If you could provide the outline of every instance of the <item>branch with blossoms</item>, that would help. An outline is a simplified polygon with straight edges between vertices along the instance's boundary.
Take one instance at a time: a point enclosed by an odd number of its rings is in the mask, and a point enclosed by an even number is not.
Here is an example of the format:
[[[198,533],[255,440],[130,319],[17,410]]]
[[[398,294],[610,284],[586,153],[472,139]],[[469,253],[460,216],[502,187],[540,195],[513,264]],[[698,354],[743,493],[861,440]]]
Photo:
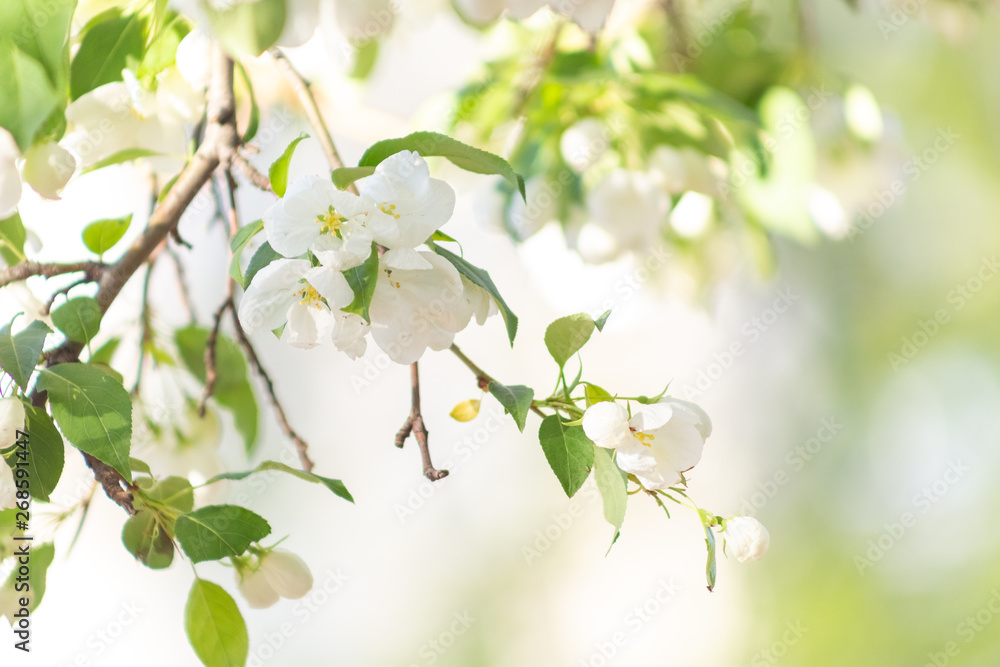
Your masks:
[[[374,345],[393,362],[410,368],[410,410],[394,441],[399,448],[413,436],[426,478],[439,481],[449,473],[434,466],[427,424],[438,417],[422,410],[421,365],[430,352],[447,350],[469,369],[479,390],[495,398],[521,432],[538,416],[538,442],[559,486],[572,498],[593,475],[615,543],[623,527],[630,495],[649,497],[670,516],[671,503],[695,512],[705,533],[708,589],[715,587],[716,535],[722,535],[738,560],[757,559],[767,550],[768,534],[753,518],[717,516],[692,501],[687,475],[700,461],[712,424],[700,406],[669,396],[621,396],[585,380],[582,362],[574,375],[573,362],[610,316],[568,315],[548,325],[543,342],[555,362],[555,388],[548,396],[524,385],[502,384],[456,345],[455,338],[472,324],[500,316],[510,346],[518,332],[518,317],[502,295],[503,276],[496,280],[440,228],[454,217],[457,195],[449,183],[431,175],[434,161],[444,161],[502,184],[508,194],[527,206],[526,180],[506,159],[443,134],[425,131],[375,142],[354,166],[345,166],[311,88],[280,48],[285,1],[264,0],[221,7],[197,2],[185,10],[194,22],[160,2],[141,2],[92,17],[73,34],[73,2],[40,29],[59,57],[13,35],[3,35],[48,84],[2,91],[11,99],[0,141],[0,172],[52,199],[75,175],[130,163],[150,171],[152,206],[148,224],[124,247],[133,216],[96,220],[83,230],[81,241],[96,260],[49,264],[36,261],[15,201],[0,192],[0,245],[0,287],[42,276],[54,289],[41,313],[13,318],[0,333],[0,368],[11,381],[0,403],[0,433],[8,444],[0,470],[0,506],[28,514],[34,502],[47,503],[62,475],[67,442],[78,451],[107,497],[125,511],[121,542],[137,561],[156,571],[187,559],[195,575],[185,611],[192,648],[205,665],[247,663],[246,624],[235,600],[220,585],[201,578],[199,563],[220,562],[234,567],[236,586],[250,608],[264,607],[309,593],[313,578],[304,560],[268,541],[276,529],[266,517],[242,505],[197,503],[195,489],[275,472],[324,488],[341,500],[355,502],[344,481],[317,473],[307,442],[292,424],[253,338],[270,335],[303,352],[329,343],[355,361]],[[295,138],[264,173],[250,162],[261,113],[243,62],[264,52],[296,93],[330,168],[289,182],[290,165],[306,135]],[[193,248],[177,231],[183,215],[204,209],[208,198],[229,240],[228,271],[209,324],[199,324],[192,309],[184,255]],[[261,387],[272,407],[275,419],[297,454],[291,463],[266,459],[243,470],[225,470],[217,453],[219,414],[228,414],[249,461],[258,459]],[[562,59],[561,37],[573,24],[559,18],[529,72],[515,88],[515,116],[531,131],[536,97]],[[137,368],[120,363],[129,338],[104,323],[105,315],[143,268],[138,320]],[[173,258],[177,289],[192,322],[171,332],[162,332],[155,317],[163,253]],[[235,189],[243,181],[276,198],[258,212],[238,211]],[[176,400],[154,403],[142,389],[151,377],[178,388]],[[467,422],[478,416],[481,398],[462,401],[450,416]],[[167,474],[163,451],[177,459],[197,453],[181,474]],[[105,36],[118,30],[125,56],[103,53]],[[12,599],[12,580],[0,587],[0,602]],[[17,436],[31,434],[31,456]],[[133,376],[132,392],[125,389],[124,368]],[[12,620],[16,612],[0,606],[0,613]],[[514,141],[521,151],[531,132]]]

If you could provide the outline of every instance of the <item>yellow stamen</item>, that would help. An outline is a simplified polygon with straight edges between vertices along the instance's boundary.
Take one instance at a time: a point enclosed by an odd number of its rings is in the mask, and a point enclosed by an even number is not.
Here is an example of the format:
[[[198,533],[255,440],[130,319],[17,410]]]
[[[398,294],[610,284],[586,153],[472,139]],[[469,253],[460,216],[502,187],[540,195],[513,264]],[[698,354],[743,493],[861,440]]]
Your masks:
[[[651,441],[655,439],[654,435],[637,431],[632,434],[641,444],[647,447],[652,447]]]
[[[384,202],[378,206],[380,210],[396,219],[400,219],[400,214],[395,212],[396,206],[387,202]]]
[[[300,304],[302,305],[315,307],[317,309],[322,309],[322,298],[316,289],[307,283],[297,294],[301,299]]]
[[[333,206],[330,206],[327,212],[317,216],[316,222],[321,224],[321,234],[337,234],[341,227],[342,223],[346,222],[346,218],[336,212]]]

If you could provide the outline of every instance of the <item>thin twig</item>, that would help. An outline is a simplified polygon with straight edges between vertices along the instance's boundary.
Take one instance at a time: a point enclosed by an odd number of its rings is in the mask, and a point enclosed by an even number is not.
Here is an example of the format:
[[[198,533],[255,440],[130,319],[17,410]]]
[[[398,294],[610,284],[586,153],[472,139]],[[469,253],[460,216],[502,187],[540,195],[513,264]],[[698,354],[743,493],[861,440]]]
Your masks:
[[[303,470],[310,473],[315,465],[308,455],[308,445],[305,441],[292,427],[289,422],[282,406],[276,395],[272,380],[262,365],[258,356],[252,344],[249,340],[239,320],[238,315],[235,308],[231,310],[236,339],[246,353],[251,366],[256,374],[260,377],[264,384],[274,410],[279,425],[283,432],[294,444],[298,453]]]
[[[68,285],[54,292],[42,310],[42,314],[49,315],[57,298],[61,295],[68,295],[69,292],[76,287],[93,281],[90,277],[85,276]]]
[[[213,326],[208,335],[204,355],[204,362],[206,370],[204,390],[198,404],[197,410],[200,418],[206,415],[206,402],[212,396],[217,379],[217,343],[221,322],[226,311],[233,306],[231,294],[215,312],[213,318]]]
[[[496,380],[473,362],[457,345],[453,344],[448,349],[471,370],[476,377],[477,383],[480,389],[485,392],[489,392],[489,384]],[[544,419],[547,416],[533,401],[530,408],[534,413]]]
[[[269,52],[301,103],[308,120],[317,133],[317,138],[325,154],[331,170],[342,168],[344,164],[334,143],[330,132],[321,114],[310,84],[297,71],[282,51],[277,48],[271,48]],[[353,183],[347,189],[355,194],[359,194],[356,187]]]
[[[274,193],[269,177],[259,171],[245,158],[239,154],[234,154],[231,160],[233,166],[237,167],[250,182],[256,187],[264,191]]]
[[[20,281],[33,276],[43,276],[47,278],[70,273],[83,272],[86,276],[79,282],[97,282],[108,268],[106,264],[92,261],[62,264],[58,263],[43,263],[32,261],[23,261],[11,267],[0,269],[0,286],[4,286],[10,283]]]
[[[149,294],[153,269],[159,253],[155,251],[146,266],[141,298],[141,309],[139,318],[142,331],[140,341],[136,377],[131,393],[134,397],[139,395],[145,359],[147,344],[151,342],[153,338],[149,305]],[[165,246],[161,244],[157,249],[161,249]]]
[[[417,441],[422,457],[424,475],[431,481],[436,481],[445,477],[449,474],[449,470],[439,470],[433,466],[429,450],[428,439],[428,433],[421,413],[418,362],[412,362],[411,367],[411,386],[412,392],[411,411],[404,424],[397,434],[395,440],[395,446],[402,448],[408,436],[412,433]]]
[[[195,324],[196,320],[190,292],[186,278],[186,270],[180,256],[172,246],[167,246],[166,252],[172,260],[175,266],[179,295],[188,315],[189,323]]]

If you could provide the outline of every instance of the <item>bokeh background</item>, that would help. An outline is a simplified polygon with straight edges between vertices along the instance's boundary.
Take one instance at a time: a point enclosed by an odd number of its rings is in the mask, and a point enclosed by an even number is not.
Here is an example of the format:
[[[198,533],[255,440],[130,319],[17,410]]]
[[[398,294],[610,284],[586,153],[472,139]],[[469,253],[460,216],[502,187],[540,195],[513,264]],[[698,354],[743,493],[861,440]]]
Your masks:
[[[621,394],[655,394],[670,380],[672,394],[692,397],[708,410],[715,427],[689,489],[700,505],[724,516],[752,511],[771,531],[771,551],[762,562],[743,564],[721,557],[716,592],[705,589],[703,535],[696,516],[679,508],[670,520],[646,498],[632,497],[621,539],[605,556],[611,535],[592,481],[567,501],[536,443],[534,416],[522,436],[489,396],[477,420],[460,424],[447,417],[454,403],[480,395],[469,372],[448,353],[428,353],[421,362],[424,404],[435,459],[452,474],[435,485],[424,480],[413,442],[400,452],[391,443],[409,408],[408,368],[379,368],[376,349],[355,363],[327,347],[303,353],[262,334],[255,339],[291,420],[312,445],[317,473],[344,479],[358,502],[353,507],[293,478],[232,483],[213,497],[249,503],[311,565],[317,588],[306,598],[247,613],[253,665],[506,667],[510,666],[945,665],[1000,665],[1000,538],[997,529],[1000,410],[998,234],[1000,29],[995,13],[944,3],[925,5],[886,33],[891,7],[809,2],[815,52],[825,66],[867,86],[898,121],[904,146],[893,168],[922,155],[944,131],[958,137],[913,177],[859,236],[807,246],[776,240],[776,274],[763,279],[746,258],[733,256],[731,273],[700,299],[679,298],[659,275],[641,282],[636,271],[644,256],[592,267],[567,250],[560,231],[547,227],[521,245],[476,220],[482,179],[441,168],[460,193],[456,214],[444,230],[462,240],[466,255],[489,270],[522,323],[514,350],[509,350],[499,318],[460,334],[455,342],[499,380],[547,389],[557,373],[541,342],[546,323],[565,314],[615,305],[607,327],[584,349],[585,378]],[[191,574],[182,560],[161,574],[136,563],[120,544],[121,510],[98,496],[72,552],[73,526],[61,529],[44,603],[34,614],[34,651],[29,660],[2,646],[3,664],[168,666],[195,664],[181,620]],[[433,3],[407,4],[367,83],[348,82],[327,49],[313,44],[293,52],[294,61],[315,81],[323,109],[349,164],[374,140],[420,128],[446,94],[462,84],[493,46]],[[80,252],[67,241],[92,219],[145,210],[148,185],[142,172],[123,165],[73,182],[61,202],[25,201],[21,213],[53,258]],[[223,296],[225,237],[205,209],[188,215],[180,229],[196,245],[187,262],[198,314],[206,322]],[[305,126],[296,113],[289,89],[263,63],[252,72],[267,106],[257,165],[265,167]],[[290,448],[266,410],[260,458],[288,457]],[[291,176],[322,172],[326,165],[316,144],[302,143]],[[230,423],[224,420],[220,457],[234,470],[248,467]],[[55,497],[71,502],[88,472],[73,459]],[[184,321],[166,289],[154,314],[165,330]],[[242,187],[241,213],[255,218],[269,198]],[[208,562],[198,571],[235,592],[232,571]],[[124,326],[135,316],[124,303],[111,312]],[[774,305],[783,296],[791,305],[775,317]],[[889,196],[873,183],[870,200]],[[744,353],[725,356],[736,341]]]

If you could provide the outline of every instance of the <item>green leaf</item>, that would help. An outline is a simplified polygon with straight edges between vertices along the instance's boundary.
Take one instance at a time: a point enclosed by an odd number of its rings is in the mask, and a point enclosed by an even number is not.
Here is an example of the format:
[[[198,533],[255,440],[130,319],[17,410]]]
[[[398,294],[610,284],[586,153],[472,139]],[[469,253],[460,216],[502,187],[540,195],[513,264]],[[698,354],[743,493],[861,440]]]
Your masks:
[[[91,297],[77,297],[67,301],[52,312],[51,317],[53,323],[69,340],[82,343],[88,343],[99,332],[102,316],[100,307],[95,299]]]
[[[612,311],[609,309],[599,316],[594,322],[595,325],[598,331],[603,331],[603,328]]]
[[[154,501],[165,504],[184,513],[191,512],[194,506],[194,499],[193,488],[189,480],[183,477],[175,476],[169,476],[159,481],[149,489],[142,493],[145,497]]]
[[[356,314],[362,317],[366,323],[370,323],[369,309],[378,279],[379,269],[379,260],[376,246],[373,242],[371,253],[364,263],[342,272],[354,294],[354,298],[350,304],[342,309],[343,311]]]
[[[282,259],[284,257],[272,249],[269,243],[265,242],[260,246],[251,259],[244,274],[243,283],[244,288],[248,288],[256,274],[259,270],[267,266],[272,262],[278,259]]]
[[[11,267],[25,259],[24,250],[24,245],[27,235],[19,215],[16,211],[12,216],[0,221],[0,257]]]
[[[286,19],[285,0],[260,0],[256,2],[248,2],[228,3],[227,9],[215,9],[210,3],[204,5],[213,37],[219,39],[225,49],[233,55],[244,55],[257,56],[275,44],[283,29]]]
[[[63,363],[40,371],[36,386],[38,390],[47,392],[55,420],[64,436],[77,448],[114,467],[127,481],[131,482],[129,456],[132,434],[132,401],[121,383],[94,367],[79,363]]]
[[[210,505],[178,517],[175,526],[176,536],[185,552],[194,563],[242,555],[251,543],[258,541],[270,534],[271,529],[267,521],[250,510],[234,505]]]
[[[342,167],[331,171],[331,178],[334,184],[338,189],[343,190],[356,181],[362,178],[372,175],[375,171],[375,167]]]
[[[307,133],[302,133],[290,143],[280,157],[273,162],[269,168],[269,176],[272,189],[278,197],[283,197],[287,188],[289,166],[296,147],[303,140],[309,137]]]
[[[153,20],[150,26],[150,33],[155,36],[151,39],[136,73],[137,77],[144,83],[151,83],[155,81],[156,75],[175,64],[177,49],[180,43],[190,30],[186,20],[175,14],[169,24],[163,26],[163,21],[166,17],[162,14],[158,17],[154,16]]]
[[[511,166],[506,160],[494,154],[475,148],[443,134],[432,132],[416,132],[401,138],[380,141],[370,147],[364,154],[359,162],[359,167],[375,167],[388,157],[404,150],[414,151],[425,157],[434,156],[444,157],[460,168],[474,173],[492,175],[501,175],[520,192],[522,198],[526,200],[524,180]]]
[[[555,415],[550,415],[542,421],[539,431],[539,441],[548,462],[567,495],[571,497],[578,491],[588,476],[594,461],[594,445],[585,435],[581,426],[567,424]]]
[[[594,468],[595,480],[602,497],[604,515],[606,519],[615,529],[616,537],[624,521],[628,496],[627,491],[627,474],[620,469],[613,458],[613,451],[605,448],[594,445]]]
[[[544,337],[545,344],[551,355],[562,369],[567,362],[572,357],[584,346],[591,336],[595,328],[595,323],[588,314],[579,313],[561,318],[553,322],[547,327]]]
[[[108,19],[96,24],[85,34],[79,48],[73,58],[71,66],[70,81],[71,99],[75,100],[90,91],[104,84],[123,80],[122,71],[129,67],[130,62],[137,63],[142,62],[146,41],[145,37],[146,19],[138,13]]]
[[[232,252],[232,257],[229,269],[229,275],[238,283],[242,286],[244,278],[241,267],[241,258],[243,250],[252,238],[264,228],[261,219],[240,228],[231,238],[230,245]]]
[[[5,583],[0,589],[0,599],[7,600],[17,600],[21,597],[27,597],[30,601],[27,607],[30,611],[34,611],[42,601],[46,589],[47,571],[54,559],[55,551],[53,544],[49,543],[30,547],[30,569],[27,582],[28,590],[26,596],[23,588],[24,582],[18,582],[19,573],[17,568],[12,570]],[[8,616],[8,621],[13,625],[19,620]],[[22,590],[17,590],[19,585]]]
[[[0,124],[11,133],[22,152],[30,148],[37,133],[51,113],[59,107],[61,97],[51,83],[42,65],[36,60],[19,49],[16,44],[4,35],[0,40],[0,80]]]
[[[355,43],[354,56],[354,63],[351,71],[349,75],[352,78],[363,80],[367,78],[373,69],[377,61],[379,52],[380,44],[379,40],[375,39],[365,39],[359,44]]]
[[[245,622],[233,598],[222,588],[216,584],[202,579],[196,579],[189,595],[185,610],[185,627],[190,642],[197,656],[206,667],[244,667],[249,653],[249,641]]]
[[[38,363],[43,348],[46,335],[52,332],[46,324],[39,320],[35,320],[19,333],[11,337],[9,324],[0,329],[0,368],[11,376],[22,390],[26,390],[32,373]]]
[[[716,582],[717,567],[716,564],[716,546],[714,534],[710,526],[705,525],[707,553],[706,573],[707,587],[710,592],[714,589]]]
[[[235,69],[246,87],[250,103],[250,112],[247,126],[242,137],[242,143],[247,144],[255,137],[259,129],[260,117],[260,111],[251,80],[245,68],[238,60],[235,64]]]
[[[486,290],[497,303],[505,323],[509,341],[512,346],[516,335],[518,324],[518,318],[508,306],[500,294],[488,272],[468,262],[461,257],[434,243],[428,244],[435,253],[451,262],[461,275],[480,287]]]
[[[586,406],[589,407],[599,402],[612,401],[613,399],[612,395],[604,389],[596,385],[589,383],[585,383],[585,392]]]
[[[108,166],[124,163],[147,157],[153,157],[163,154],[156,150],[141,148],[128,148],[117,152],[83,169],[80,174],[92,172]],[[165,186],[166,189],[173,184],[176,177]]]
[[[47,502],[61,476],[64,464],[65,448],[61,435],[44,409],[25,403],[25,430],[29,435],[29,443],[25,460],[27,472],[30,483],[30,495],[36,499]],[[18,453],[25,451],[16,445],[3,450],[3,456],[10,459],[11,467],[19,460]]]
[[[130,466],[134,474],[135,473],[144,473],[148,475],[152,475],[149,465],[145,462],[141,460],[134,457],[130,457]]]
[[[124,236],[132,221],[132,214],[120,218],[99,220],[86,226],[82,233],[83,242],[90,251],[101,256],[110,249]]]
[[[174,556],[174,548],[173,541],[159,520],[157,514],[151,510],[140,510],[139,513],[129,518],[125,523],[122,530],[122,541],[128,551],[138,560],[151,569],[165,569],[172,564]]]
[[[263,462],[251,471],[223,473],[215,476],[208,480],[206,484],[222,480],[241,480],[253,474],[266,471],[277,471],[287,473],[305,481],[321,484],[339,497],[353,503],[354,499],[340,480],[325,477],[293,468],[279,462],[269,460]]]
[[[0,33],[12,39],[23,52],[37,61],[44,67],[49,80],[56,90],[66,90],[69,74],[69,37],[72,18],[77,0],[3,0],[0,16]],[[43,21],[37,20],[44,17]]]
[[[91,364],[97,364],[110,365],[112,359],[114,354],[121,342],[120,338],[114,337],[109,340],[97,350],[92,353],[88,361]]]
[[[523,433],[526,423],[527,415],[530,409],[534,394],[533,389],[522,385],[505,386],[495,381],[491,381],[488,386],[488,390],[500,403],[504,407],[505,413],[512,416],[519,429]]]
[[[237,429],[243,437],[247,453],[251,454],[257,442],[259,414],[256,398],[249,380],[247,362],[242,350],[236,342],[220,334],[216,341],[216,364],[217,376],[213,395],[218,404],[231,412]],[[191,326],[175,331],[175,339],[183,364],[201,383],[205,382],[206,374],[204,352],[209,334],[208,330],[200,327]]]

